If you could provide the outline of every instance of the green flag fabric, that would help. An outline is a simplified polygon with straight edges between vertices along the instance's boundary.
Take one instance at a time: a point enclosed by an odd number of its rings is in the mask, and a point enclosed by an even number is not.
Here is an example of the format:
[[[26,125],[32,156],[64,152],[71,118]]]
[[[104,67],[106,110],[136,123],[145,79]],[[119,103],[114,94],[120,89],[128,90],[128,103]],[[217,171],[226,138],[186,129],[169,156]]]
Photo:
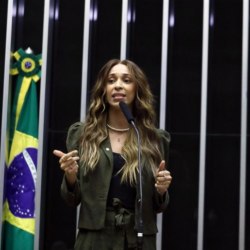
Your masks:
[[[21,48],[13,54],[15,61],[11,70],[11,74],[17,77],[11,109],[11,113],[6,154],[5,184],[4,189],[4,198],[2,250],[33,250],[35,227],[35,189],[37,173],[38,128],[38,107],[37,84],[40,79],[41,69],[41,55],[26,54]]]

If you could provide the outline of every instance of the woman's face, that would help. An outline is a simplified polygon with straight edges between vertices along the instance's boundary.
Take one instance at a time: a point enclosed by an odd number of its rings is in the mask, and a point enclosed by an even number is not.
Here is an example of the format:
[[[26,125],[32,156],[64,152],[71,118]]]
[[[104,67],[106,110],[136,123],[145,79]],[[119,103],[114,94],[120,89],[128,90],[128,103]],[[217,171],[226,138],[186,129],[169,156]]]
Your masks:
[[[127,66],[122,64],[118,64],[112,67],[110,71],[108,77],[106,85],[106,99],[110,106],[111,107],[119,107],[119,102],[123,101],[124,102],[129,106],[131,107],[133,102],[135,98],[136,90],[136,84],[133,82],[132,77],[129,71]]]

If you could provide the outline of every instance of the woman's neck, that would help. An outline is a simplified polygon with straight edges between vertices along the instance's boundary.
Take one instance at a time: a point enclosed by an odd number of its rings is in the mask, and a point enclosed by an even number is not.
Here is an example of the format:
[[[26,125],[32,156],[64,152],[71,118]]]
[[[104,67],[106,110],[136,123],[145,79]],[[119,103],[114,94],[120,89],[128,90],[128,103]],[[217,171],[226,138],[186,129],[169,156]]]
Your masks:
[[[129,128],[129,124],[126,119],[123,113],[119,110],[110,109],[109,112],[108,116],[107,123],[108,124],[112,127],[120,129],[124,129]]]

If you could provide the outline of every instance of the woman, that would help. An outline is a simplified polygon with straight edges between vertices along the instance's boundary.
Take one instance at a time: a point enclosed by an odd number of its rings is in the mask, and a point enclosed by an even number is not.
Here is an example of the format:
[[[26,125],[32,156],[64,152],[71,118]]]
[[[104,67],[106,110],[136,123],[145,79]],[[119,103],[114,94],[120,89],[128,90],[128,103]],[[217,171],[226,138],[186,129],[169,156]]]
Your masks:
[[[121,101],[127,104],[133,115],[141,137],[142,167],[142,187],[143,193],[142,208],[143,230],[143,249],[156,250],[156,214],[165,210],[169,199],[167,191],[172,179],[170,172],[165,169],[165,162],[168,158],[170,137],[168,133],[155,127],[155,113],[153,107],[153,97],[145,75],[136,64],[128,60],[120,60],[114,59],[107,62],[100,71],[91,96],[90,105],[85,123],[75,123],[68,129],[67,144],[68,153],[64,153],[58,150],[54,150],[54,154],[60,158],[59,162],[61,168],[65,173],[61,188],[62,197],[71,205],[76,206],[81,203],[78,228],[79,230],[75,245],[75,250],[86,249],[98,250],[117,249],[137,249],[137,233],[138,225],[137,220],[138,216],[137,195],[139,191],[136,184],[138,180],[138,156],[137,138],[135,132],[126,119],[119,106]]]

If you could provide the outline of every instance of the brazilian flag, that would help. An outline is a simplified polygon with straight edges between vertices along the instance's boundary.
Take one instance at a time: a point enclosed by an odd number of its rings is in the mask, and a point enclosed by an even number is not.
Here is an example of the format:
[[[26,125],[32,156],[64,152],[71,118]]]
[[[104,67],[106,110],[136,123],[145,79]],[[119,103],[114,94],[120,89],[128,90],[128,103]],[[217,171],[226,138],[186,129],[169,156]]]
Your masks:
[[[11,109],[11,114],[8,135],[5,176],[4,195],[3,227],[2,250],[32,250],[34,244],[35,222],[35,191],[37,171],[38,130],[38,111],[37,84],[40,79],[41,69],[41,55],[27,54],[21,48],[13,54],[15,61],[12,67],[11,74],[16,76],[16,81]]]

